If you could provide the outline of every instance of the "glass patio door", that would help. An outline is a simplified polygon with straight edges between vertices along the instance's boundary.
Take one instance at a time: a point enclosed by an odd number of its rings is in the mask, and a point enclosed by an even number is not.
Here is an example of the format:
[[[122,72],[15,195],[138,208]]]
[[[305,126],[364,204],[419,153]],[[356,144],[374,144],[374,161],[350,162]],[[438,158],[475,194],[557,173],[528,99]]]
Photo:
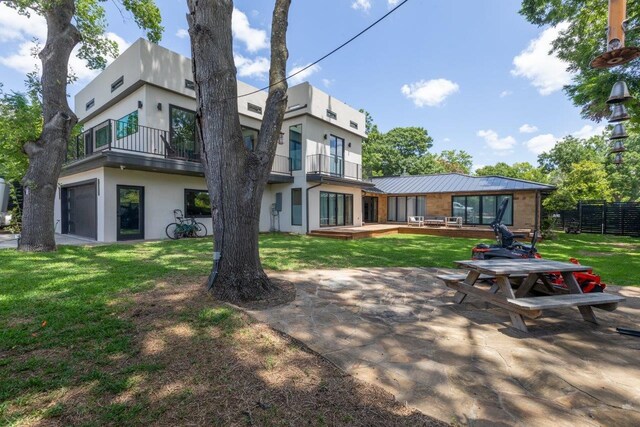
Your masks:
[[[117,205],[118,209],[117,216],[117,240],[125,240],[144,239],[144,187],[118,185],[117,188]]]
[[[344,139],[331,135],[330,142],[330,160],[329,158],[330,166],[330,174],[338,176],[343,176],[344,172]]]

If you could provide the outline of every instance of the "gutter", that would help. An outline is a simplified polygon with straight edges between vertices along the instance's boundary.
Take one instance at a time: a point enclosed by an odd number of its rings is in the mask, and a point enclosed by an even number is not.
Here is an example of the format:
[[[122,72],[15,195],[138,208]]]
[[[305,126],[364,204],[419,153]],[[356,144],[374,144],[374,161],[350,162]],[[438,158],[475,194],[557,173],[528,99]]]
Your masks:
[[[306,234],[309,234],[309,190],[320,186],[323,184],[323,178],[321,177],[319,183],[306,189],[306,195],[305,199],[306,209],[305,208],[306,216]]]

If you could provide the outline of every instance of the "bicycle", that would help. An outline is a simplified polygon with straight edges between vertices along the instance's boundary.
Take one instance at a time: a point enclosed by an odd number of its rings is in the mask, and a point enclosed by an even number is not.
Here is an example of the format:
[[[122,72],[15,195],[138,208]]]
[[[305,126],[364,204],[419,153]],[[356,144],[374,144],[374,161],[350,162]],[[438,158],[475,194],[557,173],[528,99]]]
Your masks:
[[[194,218],[185,218],[181,210],[176,208],[174,211],[174,217],[176,221],[168,225],[165,230],[168,237],[173,240],[187,237],[206,237],[208,233],[205,225],[199,222],[196,222]]]

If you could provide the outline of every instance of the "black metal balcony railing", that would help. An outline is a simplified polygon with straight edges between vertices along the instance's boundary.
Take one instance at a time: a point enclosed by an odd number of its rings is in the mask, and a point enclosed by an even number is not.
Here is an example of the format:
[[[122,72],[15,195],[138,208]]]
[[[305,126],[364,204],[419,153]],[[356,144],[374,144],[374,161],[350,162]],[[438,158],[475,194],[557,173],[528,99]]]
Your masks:
[[[200,151],[195,142],[193,137],[186,132],[176,132],[173,136],[169,131],[152,128],[123,121],[109,119],[89,129],[84,131],[69,143],[67,153],[67,162],[79,160],[102,151],[109,151],[130,152],[149,155],[162,158],[200,162]],[[291,175],[290,158],[285,156],[276,155],[272,167],[272,172],[278,174]]]
[[[347,161],[340,157],[320,154],[316,154],[314,155],[307,156],[306,167],[306,172],[309,174],[318,174],[357,180],[362,180],[362,166],[359,164]]]

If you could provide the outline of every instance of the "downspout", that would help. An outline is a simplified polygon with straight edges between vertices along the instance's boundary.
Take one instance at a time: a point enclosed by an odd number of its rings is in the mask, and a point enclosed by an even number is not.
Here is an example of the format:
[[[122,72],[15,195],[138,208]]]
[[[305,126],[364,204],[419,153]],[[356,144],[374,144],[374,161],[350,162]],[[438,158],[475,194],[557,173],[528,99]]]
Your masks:
[[[321,182],[317,184],[306,189],[306,195],[305,199],[306,209],[305,208],[306,216],[306,234],[309,234],[309,190],[321,186],[323,182],[323,178],[321,176],[320,181]]]
[[[535,210],[535,218],[534,229],[534,233],[540,231],[540,213],[541,195],[540,191],[536,191],[535,196],[536,201]]]

